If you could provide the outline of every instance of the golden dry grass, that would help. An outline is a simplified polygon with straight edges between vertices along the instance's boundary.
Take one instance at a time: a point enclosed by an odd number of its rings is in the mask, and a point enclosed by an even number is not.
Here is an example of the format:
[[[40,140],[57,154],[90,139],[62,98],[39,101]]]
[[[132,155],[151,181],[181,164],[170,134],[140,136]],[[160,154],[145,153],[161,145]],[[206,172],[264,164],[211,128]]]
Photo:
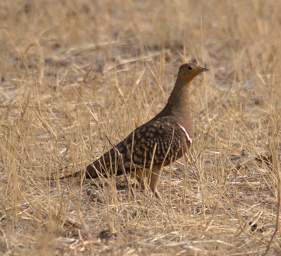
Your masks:
[[[279,220],[280,196],[280,157],[281,91],[280,82],[281,56],[280,51],[281,1],[267,0],[153,1],[104,1],[76,0],[16,1],[2,0],[0,4],[0,77],[0,183],[0,255],[7,255],[240,255],[281,255],[281,247]],[[163,199],[159,202],[148,192],[144,193],[135,188],[135,198],[130,191],[134,188],[121,179],[102,181],[104,186],[87,183],[82,186],[79,181],[72,179],[61,182],[51,182],[43,178],[55,173],[61,175],[60,167],[69,166],[69,172],[82,168],[111,146],[107,138],[115,144],[138,125],[146,121],[161,109],[173,85],[178,66],[190,55],[209,65],[210,71],[193,82],[192,105],[194,121],[194,144],[189,156],[167,168],[161,180],[160,189]],[[253,159],[257,154],[272,155],[272,168]]]

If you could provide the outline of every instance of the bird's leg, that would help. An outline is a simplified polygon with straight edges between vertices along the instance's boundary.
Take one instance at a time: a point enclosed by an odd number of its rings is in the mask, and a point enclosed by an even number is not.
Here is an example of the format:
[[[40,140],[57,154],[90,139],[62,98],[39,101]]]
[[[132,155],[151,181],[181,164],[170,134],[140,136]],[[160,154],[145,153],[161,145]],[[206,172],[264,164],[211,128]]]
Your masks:
[[[146,188],[146,182],[145,184],[146,180],[145,182],[146,176],[146,171],[143,169],[139,169],[137,170],[136,171],[136,178],[138,183],[141,187],[141,189],[145,190]]]
[[[159,183],[159,179],[161,175],[162,171],[162,168],[158,168],[160,169],[152,170],[151,172],[151,176],[149,181],[149,185],[151,190],[157,198],[161,198],[160,194],[157,189],[158,183]]]
[[[147,174],[145,169],[135,169],[135,170],[131,172],[130,176],[134,179],[136,180],[136,184],[135,182],[133,186],[132,193],[134,198],[136,197],[135,192],[135,190],[137,187],[141,189],[142,190],[146,190],[147,186],[146,179],[146,174]]]

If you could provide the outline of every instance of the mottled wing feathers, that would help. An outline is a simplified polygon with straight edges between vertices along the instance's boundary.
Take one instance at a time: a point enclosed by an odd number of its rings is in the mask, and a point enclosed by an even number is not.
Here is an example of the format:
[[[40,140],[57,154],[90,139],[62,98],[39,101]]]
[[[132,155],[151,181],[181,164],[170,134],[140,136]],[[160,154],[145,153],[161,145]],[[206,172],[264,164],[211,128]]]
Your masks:
[[[137,168],[149,168],[163,166],[169,164],[182,156],[191,142],[184,128],[178,124],[174,118],[170,117],[162,117],[157,119],[152,120],[145,124],[139,127],[126,138],[107,152],[97,160],[87,167],[87,177],[95,178],[99,176],[109,176],[113,174],[118,175],[128,172]]]
[[[127,150],[126,160],[130,160],[128,153],[131,153],[133,162],[136,166],[149,168],[153,161],[153,165],[166,165],[171,163],[174,159],[179,157],[179,153],[182,155],[183,144],[181,143],[185,141],[185,136],[182,130],[173,119],[166,118],[162,118],[157,120],[152,121],[142,126],[129,136],[127,140],[128,145],[133,145],[133,152],[128,152]]]

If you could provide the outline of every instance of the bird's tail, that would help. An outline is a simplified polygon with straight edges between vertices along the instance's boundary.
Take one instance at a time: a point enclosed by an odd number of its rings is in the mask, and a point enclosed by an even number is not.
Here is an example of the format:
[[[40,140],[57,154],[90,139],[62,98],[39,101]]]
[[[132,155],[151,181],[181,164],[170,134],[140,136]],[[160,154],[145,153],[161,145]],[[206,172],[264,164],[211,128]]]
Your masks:
[[[123,163],[123,159],[121,154],[116,150],[113,148],[107,152],[102,156],[98,159],[93,162],[86,167],[86,170],[77,170],[76,172],[59,177],[52,176],[54,177],[49,178],[49,180],[63,180],[68,178],[79,177],[83,179],[95,179],[101,177],[107,178],[113,176],[119,176],[124,174],[125,170]],[[69,169],[69,165],[68,167],[60,169],[62,170]]]
[[[87,166],[86,169],[85,178],[87,178],[94,179],[99,177],[103,177],[107,178],[113,176],[119,176],[124,174],[125,170],[125,169],[119,157],[118,156],[117,158],[115,153],[113,156],[111,151],[109,151],[100,158]]]

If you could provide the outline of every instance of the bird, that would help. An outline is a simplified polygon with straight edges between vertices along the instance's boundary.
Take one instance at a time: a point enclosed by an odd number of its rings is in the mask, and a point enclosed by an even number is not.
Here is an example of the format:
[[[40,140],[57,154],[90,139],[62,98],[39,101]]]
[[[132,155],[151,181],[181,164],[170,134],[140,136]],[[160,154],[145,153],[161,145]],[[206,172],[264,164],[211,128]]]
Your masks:
[[[166,104],[161,111],[157,114],[152,119],[138,127],[133,131],[124,139],[115,145],[101,156],[87,166],[84,172],[84,178],[89,179],[94,179],[102,177],[107,178],[113,176],[125,175],[129,173],[135,173],[138,181],[144,186],[144,180],[146,180],[150,189],[158,199],[161,197],[158,189],[159,180],[164,167],[172,163],[183,156],[188,150],[192,143],[192,123],[191,116],[190,95],[191,81],[201,73],[208,70],[208,67],[199,65],[195,58],[181,65],[179,68],[175,84],[169,96]],[[77,172],[67,176],[77,176],[81,175],[81,170]]]

